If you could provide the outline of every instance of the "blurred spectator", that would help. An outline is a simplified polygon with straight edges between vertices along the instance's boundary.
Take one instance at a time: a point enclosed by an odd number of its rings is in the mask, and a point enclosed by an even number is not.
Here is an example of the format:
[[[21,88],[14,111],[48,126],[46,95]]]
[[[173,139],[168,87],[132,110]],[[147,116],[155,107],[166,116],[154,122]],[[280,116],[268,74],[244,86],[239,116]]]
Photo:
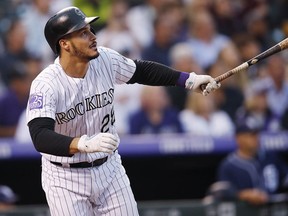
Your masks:
[[[280,123],[278,118],[273,113],[268,105],[267,100],[267,95],[269,90],[271,86],[271,82],[266,79],[259,79],[252,82],[247,88],[245,95],[245,100],[243,106],[238,109],[236,115],[236,122],[250,121],[257,122],[259,128],[264,131],[279,131],[280,127]]]
[[[272,32],[270,28],[269,30],[269,25],[267,12],[262,13],[256,10],[257,11],[252,11],[251,13],[246,15],[246,23],[247,23],[246,27],[246,31],[254,38],[255,38],[260,45],[261,50],[260,51],[262,52],[274,45],[276,44],[272,36]]]
[[[243,73],[238,73],[221,82],[221,88],[213,93],[215,103],[217,108],[227,113],[232,121],[235,122],[235,117],[236,113],[240,106],[242,106],[244,99],[244,95],[242,90],[243,88]],[[213,77],[216,77],[231,69],[227,64],[219,59],[216,63],[209,68],[208,73],[210,75]]]
[[[277,28],[276,26],[273,30],[273,35],[274,41],[279,42],[282,40],[283,40],[288,37],[288,16],[286,12],[285,12],[285,16],[283,16],[283,20],[282,18],[280,22],[279,18],[276,23],[277,23]],[[282,1],[283,5],[284,5],[281,11],[285,11],[287,7],[288,7],[288,1],[286,0],[287,1]],[[282,54],[285,59],[288,59],[288,52],[283,52]],[[270,12],[271,13],[272,13],[271,11],[274,11],[272,8]],[[281,5],[280,2],[279,5]],[[278,10],[277,13],[278,15]]]
[[[219,52],[217,61],[222,61],[223,63],[223,64],[227,65],[227,66],[229,70],[241,64],[239,52],[234,42],[232,41],[230,41],[230,42],[226,44],[220,52]],[[216,61],[215,63],[217,63]]]
[[[268,13],[268,18],[271,30],[275,31],[275,30],[279,31],[280,28],[281,30],[281,25],[288,19],[287,10],[286,10],[288,7],[288,1],[286,0],[278,0],[276,1],[267,1],[269,9],[267,13]],[[280,39],[282,38],[275,37],[279,39],[276,40],[279,41],[283,39],[285,38]]]
[[[261,53],[261,46],[259,42],[247,32],[239,34],[235,35],[233,39],[233,40],[238,50],[241,62],[245,62],[251,59]],[[247,78],[246,82],[249,80],[251,80],[259,77],[259,68],[261,67],[262,63],[260,62],[247,70]]]
[[[26,110],[27,109],[23,110],[20,116],[17,124],[15,133],[14,138],[20,143],[27,143],[32,144],[32,142],[28,127],[26,121]],[[27,75],[30,82],[36,77],[43,68],[41,59],[30,56],[29,58],[24,61],[27,71]]]
[[[221,182],[228,182],[230,185],[230,189],[235,190],[235,198],[253,204],[264,204],[268,202],[272,202],[276,194],[287,192],[288,186],[288,166],[276,153],[264,151],[259,145],[259,132],[261,128],[259,128],[257,122],[247,121],[243,121],[237,125],[235,138],[237,145],[237,149],[235,152],[231,153],[223,160],[219,166],[217,180]],[[287,195],[286,200],[287,202]]]
[[[169,15],[171,14],[160,14],[156,19],[154,23],[154,36],[151,43],[146,47],[144,47],[142,54],[142,59],[153,61],[164,64],[169,66],[171,63],[170,64],[169,54],[170,48],[175,44],[176,40],[176,34],[175,29],[177,26],[177,24],[174,19]]]
[[[178,0],[171,1],[169,0],[167,4],[164,5],[159,13],[160,14],[165,14],[171,17],[174,21],[176,26],[175,26],[174,30],[176,37],[176,42],[185,41],[188,39],[188,20],[187,15],[188,11],[186,10],[185,5],[182,1]]]
[[[274,115],[279,119],[281,119],[285,111],[288,107],[288,86],[287,77],[286,64],[287,64],[281,54],[277,54],[279,55],[274,55],[270,57],[267,60],[267,74],[270,79],[270,81],[272,84],[267,94],[268,105]]]
[[[97,43],[101,46],[105,46],[115,50],[121,54],[132,59],[139,58],[140,54],[139,46],[136,40],[132,34],[129,30],[127,26],[126,20],[126,16],[128,9],[128,2],[125,0],[112,0],[109,16],[105,27],[100,30],[97,34]]]
[[[171,48],[169,54],[169,58],[171,63],[171,67],[175,68],[176,70],[183,71],[190,71],[197,72],[197,74],[202,74],[206,73],[204,71],[196,61],[193,56],[194,56],[194,52],[193,47],[191,50],[191,48],[187,42],[181,42],[174,44]]]
[[[25,27],[27,36],[25,38],[25,46],[27,51],[31,54],[40,58],[45,59],[45,62],[43,62],[43,66],[50,64],[52,61],[54,56],[48,44],[45,39],[44,34],[44,28],[47,21],[51,15],[51,8],[52,0],[32,0],[31,2],[25,10],[21,17],[21,19]]]
[[[5,91],[6,87],[6,86],[3,82],[0,76],[0,98],[1,96]]]
[[[202,11],[208,11],[211,7],[214,0],[184,0],[184,4],[185,3],[188,15],[188,16],[191,15],[193,16],[194,13],[204,10]]]
[[[127,15],[127,21],[128,27],[132,32],[132,33],[137,40],[141,47],[141,49],[151,43],[152,39],[154,35],[153,26],[154,19],[155,19],[157,15],[157,11],[158,3],[160,4],[162,0],[158,1],[159,0],[145,0],[143,4],[138,5],[131,8],[130,9]]]
[[[143,86],[141,94],[141,108],[131,115],[129,120],[130,132],[132,134],[154,134],[175,133],[179,133],[183,132],[182,126],[179,120],[177,111],[171,107],[169,99],[164,87],[156,86]]]
[[[288,108],[287,108],[284,113],[280,121],[280,125],[282,130],[288,131]]]
[[[3,55],[4,53],[4,43],[1,37],[0,38],[0,55]]]
[[[0,185],[0,212],[9,210],[14,207],[17,201],[18,201],[18,197],[15,193],[9,186],[5,185]]]
[[[244,31],[244,22],[239,19],[237,19],[234,6],[233,1],[229,0],[213,0],[212,3],[211,8],[213,16],[215,21],[216,27],[217,28],[219,33],[226,35],[233,38],[234,35]]]
[[[128,27],[132,32],[132,33],[137,40],[140,45],[141,48],[148,46],[151,42],[154,36],[153,23],[163,5],[169,1],[174,1],[172,0],[145,0],[144,3],[133,7],[130,9],[127,15],[127,21]]]
[[[273,29],[273,34],[272,32],[274,40],[274,41],[279,42],[282,40],[283,40],[288,37],[288,17],[284,19],[281,22],[277,21],[278,25],[278,26]],[[286,55],[287,57],[287,54]]]
[[[234,127],[233,123],[228,114],[223,111],[217,109],[214,99],[213,95],[204,96],[198,93],[189,92],[186,108],[180,112],[180,119],[183,125],[185,132],[191,133],[196,135],[200,135],[218,137],[230,137],[234,135]]]
[[[0,69],[0,98],[1,96],[4,92],[7,87],[7,86],[4,82],[2,77],[3,75]]]
[[[21,114],[19,117],[18,124],[17,124],[14,137],[17,142],[23,144],[33,144],[32,141],[29,131],[29,129],[26,122],[26,108]]]
[[[42,60],[43,59],[35,56],[27,56],[26,60],[25,58],[24,60],[25,68],[30,80],[33,80],[43,69]]]
[[[253,12],[260,14],[267,14],[268,7],[267,6],[267,1],[265,0],[234,0],[230,2],[233,4],[234,9],[237,19],[241,20],[245,20],[245,17],[251,15],[252,11]]]
[[[195,59],[201,67],[205,70],[216,62],[221,51],[225,46],[230,43],[230,39],[226,36],[218,33],[214,23],[212,15],[207,11],[200,11],[194,13],[189,20],[190,38],[188,41],[193,50]]]
[[[0,66],[1,64],[0,73],[4,83],[7,85],[9,73],[10,69],[12,68],[14,64],[17,64],[17,62],[21,61],[27,57],[28,53],[25,47],[26,34],[26,30],[21,21],[17,19],[12,22],[6,34],[5,35],[5,53],[3,53],[0,57]]]
[[[28,74],[26,68],[25,64],[21,62],[16,63],[10,68],[9,72],[8,81],[8,85],[7,89],[0,98],[0,137],[14,137],[16,128],[20,116],[25,109],[27,104],[29,94],[29,90],[31,82],[31,79]]]
[[[143,86],[139,84],[134,84],[132,85],[115,85],[114,98],[115,102],[114,100],[115,119],[116,119],[115,123],[117,128],[117,132],[120,134],[125,134],[129,133],[129,116],[137,110],[139,110],[141,103],[140,94],[141,96],[142,88]]]
[[[0,37],[1,39],[4,38],[6,33],[9,28],[10,24],[11,24],[12,20],[16,19],[18,15],[17,9],[18,9],[17,4],[20,2],[16,1],[6,0],[1,0],[0,3]],[[0,46],[0,54],[2,54],[2,43]]]
[[[197,72],[197,74],[204,74],[203,70],[197,63],[194,59],[192,50],[188,43],[184,42],[180,42],[171,47],[169,54],[169,56],[171,63],[172,68],[175,68],[176,70],[183,71]],[[187,98],[187,93],[189,92],[187,89],[174,87],[175,86],[168,86],[170,87],[165,87],[170,98],[171,104],[173,106],[180,111],[184,109]]]
[[[247,61],[259,54],[261,51],[260,45],[258,41],[248,33],[239,33],[241,34],[236,34],[238,35],[234,37],[233,40],[238,49],[241,60],[241,62]]]

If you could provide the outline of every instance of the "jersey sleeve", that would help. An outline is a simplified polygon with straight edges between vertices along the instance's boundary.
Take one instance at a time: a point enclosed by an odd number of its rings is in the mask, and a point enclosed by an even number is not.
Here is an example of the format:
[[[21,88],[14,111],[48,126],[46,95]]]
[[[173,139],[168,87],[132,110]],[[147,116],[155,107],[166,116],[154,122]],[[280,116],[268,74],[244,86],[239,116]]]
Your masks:
[[[53,89],[49,83],[42,80],[34,80],[31,85],[29,98],[26,111],[26,117],[27,123],[29,122],[33,119],[41,117],[46,117],[51,118],[55,120],[56,106],[56,95],[53,90]]]
[[[136,66],[135,62],[131,59],[127,58],[115,51],[107,48],[110,54],[112,65],[112,69],[115,75],[115,83],[120,84],[127,83],[131,78],[135,72],[136,70]]]

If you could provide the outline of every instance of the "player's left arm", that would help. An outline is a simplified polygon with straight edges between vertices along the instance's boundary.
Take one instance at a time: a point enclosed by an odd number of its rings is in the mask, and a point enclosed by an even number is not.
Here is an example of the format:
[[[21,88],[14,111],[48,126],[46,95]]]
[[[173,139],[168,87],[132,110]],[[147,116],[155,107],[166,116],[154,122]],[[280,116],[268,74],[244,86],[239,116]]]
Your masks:
[[[135,60],[136,70],[133,75],[131,79],[127,83],[129,84],[136,83],[155,86],[179,86],[196,91],[197,92],[201,92],[205,95],[209,94],[210,92],[215,90],[219,88],[220,86],[211,76],[207,75],[198,75],[194,72],[188,73],[175,70],[172,68],[155,62],[139,60]],[[202,92],[201,87],[202,84],[207,84],[206,88]]]

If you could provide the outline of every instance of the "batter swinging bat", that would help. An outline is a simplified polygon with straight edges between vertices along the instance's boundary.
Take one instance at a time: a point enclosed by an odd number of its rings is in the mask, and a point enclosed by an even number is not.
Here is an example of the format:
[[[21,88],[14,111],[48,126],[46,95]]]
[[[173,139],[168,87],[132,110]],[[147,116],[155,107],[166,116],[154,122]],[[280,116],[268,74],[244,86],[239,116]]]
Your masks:
[[[220,82],[237,73],[245,70],[252,65],[257,64],[259,61],[264,59],[270,56],[288,48],[288,38],[286,38],[278,43],[272,47],[264,51],[251,59],[232,69],[226,72],[221,75],[217,76],[215,79],[216,82]],[[201,88],[203,90],[205,89],[206,85],[202,85]]]

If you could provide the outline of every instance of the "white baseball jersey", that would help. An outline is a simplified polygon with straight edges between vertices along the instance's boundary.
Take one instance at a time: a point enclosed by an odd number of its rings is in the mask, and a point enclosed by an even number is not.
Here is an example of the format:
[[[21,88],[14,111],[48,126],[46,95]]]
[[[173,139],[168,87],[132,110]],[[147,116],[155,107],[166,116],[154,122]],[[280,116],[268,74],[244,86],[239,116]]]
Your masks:
[[[48,117],[56,120],[55,132],[72,137],[79,137],[85,134],[89,136],[103,132],[109,132],[117,135],[115,128],[115,118],[113,106],[114,94],[114,83],[121,84],[126,82],[131,78],[135,71],[136,67],[133,61],[124,57],[111,49],[100,47],[98,49],[100,54],[98,58],[90,61],[88,71],[84,78],[72,78],[65,73],[59,63],[59,58],[56,59],[55,62],[42,71],[36,78],[31,85],[30,96],[27,109],[27,120],[28,122],[37,117]],[[72,157],[62,157],[41,153],[44,157],[51,161],[66,163],[73,163],[85,161],[91,162],[96,159],[105,157],[108,153],[77,153]]]
[[[136,69],[136,65],[131,59],[127,59],[111,49],[99,47],[99,57],[89,62],[89,68],[84,78],[72,78],[65,73],[59,63],[59,59],[56,59],[54,63],[43,70],[36,78],[31,85],[30,96],[27,108],[27,120],[28,122],[37,117],[48,117],[55,120],[55,132],[72,137],[79,137],[85,134],[89,136],[103,132],[109,132],[117,135],[115,127],[115,117],[113,108],[114,94],[114,84],[121,84],[127,82],[132,76]],[[63,157],[42,153],[42,186],[45,192],[51,215],[54,216],[66,215],[73,216],[103,215],[120,216],[138,216],[137,205],[130,186],[130,182],[122,165],[120,156],[116,150],[113,154],[101,153],[77,153],[70,157]],[[98,167],[82,168],[73,168],[57,166],[49,162],[51,161],[63,163],[76,163],[86,161],[91,162],[97,159],[108,156],[107,162]]]

